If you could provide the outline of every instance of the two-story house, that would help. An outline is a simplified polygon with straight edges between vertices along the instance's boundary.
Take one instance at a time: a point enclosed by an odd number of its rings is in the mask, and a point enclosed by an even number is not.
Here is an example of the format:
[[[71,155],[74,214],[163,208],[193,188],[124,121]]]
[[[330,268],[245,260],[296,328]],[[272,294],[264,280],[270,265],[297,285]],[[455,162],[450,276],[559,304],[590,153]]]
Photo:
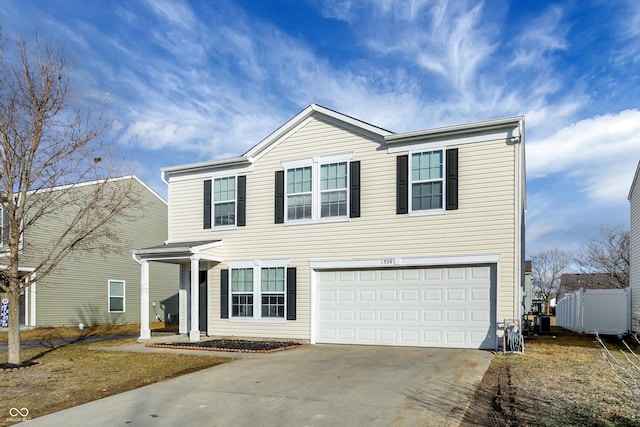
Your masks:
[[[167,262],[181,265],[180,306],[180,330],[196,342],[201,336],[298,340],[303,342],[469,348],[496,348],[501,321],[520,318],[524,247],[525,179],[524,144],[524,118],[516,117],[398,134],[317,105],[309,106],[240,157],[164,168],[169,198],[169,239],[165,244],[133,251],[142,266],[142,313],[141,340],[151,336],[144,311],[153,282],[149,279],[150,263]]]
[[[130,248],[154,244],[167,238],[168,216],[167,202],[134,175],[110,179],[106,184],[107,191],[111,186],[131,184],[131,191],[137,199],[137,206],[132,214],[120,219],[113,227],[119,236],[119,244],[115,244],[109,239],[100,240],[99,245],[110,245],[111,250],[75,251],[69,255],[49,274],[44,277],[38,277],[34,270],[65,231],[75,216],[75,207],[72,202],[48,214],[23,233],[23,249],[20,257],[22,274],[35,274],[35,283],[25,289],[20,297],[20,323],[27,326],[45,326],[138,323],[140,319],[140,267],[132,258]],[[172,314],[177,321],[179,269],[166,263],[155,268],[151,277],[154,287],[149,296],[146,322],[157,320],[166,322]],[[64,190],[69,199],[81,199],[94,194],[96,186],[103,185],[105,181],[92,181],[76,184],[72,188],[64,187],[46,189],[41,191],[54,192]],[[0,242],[0,270],[6,269],[6,247]]]

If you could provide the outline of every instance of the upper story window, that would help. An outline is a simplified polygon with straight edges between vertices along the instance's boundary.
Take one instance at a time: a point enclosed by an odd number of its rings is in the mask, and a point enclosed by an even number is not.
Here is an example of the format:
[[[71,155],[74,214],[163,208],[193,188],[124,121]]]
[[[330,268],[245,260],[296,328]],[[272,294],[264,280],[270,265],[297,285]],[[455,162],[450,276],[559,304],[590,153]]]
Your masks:
[[[237,176],[219,176],[204,181],[203,208],[203,228],[207,229],[224,227],[229,228],[246,225],[246,175],[239,175]]]
[[[236,221],[236,188],[235,177],[226,177],[222,178],[218,178],[214,180],[214,190],[213,194],[214,204],[214,227],[229,225],[235,225]]]
[[[342,220],[360,216],[360,162],[350,161],[352,153],[345,154],[282,162],[284,170],[276,172],[276,223],[301,223]]]
[[[420,214],[441,213],[458,209],[458,188],[459,184],[458,163],[458,148],[442,149],[416,152],[396,156],[396,214]]]
[[[312,219],[312,166],[295,168],[287,170],[287,219],[291,220]]]
[[[444,186],[443,165],[443,153],[441,149],[436,151],[413,153],[411,156],[411,211],[443,209],[443,190]]]
[[[321,201],[320,200],[321,210],[320,215],[322,218],[331,217],[338,217],[342,216],[346,217],[347,213],[347,187],[348,183],[347,166],[345,161],[340,163],[336,163],[321,165],[320,187]]]

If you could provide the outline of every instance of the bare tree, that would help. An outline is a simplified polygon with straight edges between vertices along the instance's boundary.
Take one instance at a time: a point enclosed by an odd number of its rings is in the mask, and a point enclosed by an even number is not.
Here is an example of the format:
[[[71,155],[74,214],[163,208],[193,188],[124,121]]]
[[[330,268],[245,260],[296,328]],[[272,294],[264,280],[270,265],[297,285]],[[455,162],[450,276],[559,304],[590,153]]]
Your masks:
[[[8,364],[20,364],[19,295],[35,281],[46,277],[65,257],[80,251],[95,250],[110,251],[110,242],[115,238],[114,221],[136,203],[131,180],[118,180],[115,186],[111,178],[114,162],[109,161],[110,153],[99,137],[101,133],[100,117],[93,119],[91,113],[74,110],[71,105],[72,96],[69,75],[71,62],[62,45],[42,44],[36,36],[31,44],[24,36],[17,42],[16,57],[8,58],[4,51],[4,38],[0,35],[0,169],[0,201],[4,216],[0,262],[0,287],[7,293],[9,301],[9,339]],[[30,253],[28,274],[24,266],[24,258],[29,249],[28,232],[39,224],[44,228],[48,221],[57,221],[55,212],[64,207],[66,217],[58,235],[45,247],[38,248],[37,257]],[[81,192],[77,192],[77,183],[95,180],[95,185],[83,186]]]
[[[531,274],[533,293],[540,299],[544,301],[545,312],[549,314],[550,300],[557,294],[560,284],[560,279],[572,260],[571,256],[565,252],[557,249],[550,249],[531,256],[532,266],[532,270]]]
[[[581,273],[587,273],[580,279],[590,285],[598,284],[608,288],[624,288],[629,287],[630,247],[630,231],[618,224],[613,226],[600,225],[596,236],[590,239],[587,245],[575,259]]]

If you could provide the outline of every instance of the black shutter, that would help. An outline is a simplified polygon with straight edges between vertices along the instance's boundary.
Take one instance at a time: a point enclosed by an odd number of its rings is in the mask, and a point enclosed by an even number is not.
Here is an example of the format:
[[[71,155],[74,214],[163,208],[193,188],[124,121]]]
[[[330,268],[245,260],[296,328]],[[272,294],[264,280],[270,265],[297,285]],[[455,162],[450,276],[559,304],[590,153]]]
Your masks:
[[[220,317],[225,319],[229,318],[229,297],[229,269],[224,269],[220,271]]]
[[[238,176],[237,179],[237,226],[246,226],[246,176]]]
[[[397,178],[396,211],[397,214],[404,214],[408,213],[408,188],[409,184],[408,179],[408,155],[397,156]]]
[[[350,162],[350,169],[349,173],[350,185],[350,218],[360,218],[360,161]]]
[[[204,219],[203,224],[204,229],[211,229],[212,211],[212,180],[204,180],[204,193],[203,216]]]
[[[296,320],[296,268],[287,268],[287,295],[286,320]]]
[[[446,210],[458,210],[458,149],[448,149],[446,152]]]
[[[276,224],[284,223],[284,181],[285,171],[275,171],[275,212],[274,219]]]

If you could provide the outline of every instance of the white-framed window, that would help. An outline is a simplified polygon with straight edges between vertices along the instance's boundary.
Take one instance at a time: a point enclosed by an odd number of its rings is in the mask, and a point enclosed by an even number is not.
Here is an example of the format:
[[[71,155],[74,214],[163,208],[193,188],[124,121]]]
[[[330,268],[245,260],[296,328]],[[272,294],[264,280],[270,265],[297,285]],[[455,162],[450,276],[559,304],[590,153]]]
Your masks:
[[[343,220],[347,220],[349,215],[349,162],[352,157],[352,153],[320,157],[303,160],[281,162],[286,172],[285,183],[285,223],[301,223]]]
[[[229,177],[223,177],[214,179],[213,186],[213,226],[216,227],[236,225],[236,180],[234,176]]]
[[[347,201],[348,193],[347,189],[348,183],[348,166],[347,162],[324,164],[320,166],[320,218],[333,217],[347,217]]]
[[[410,207],[413,212],[419,211],[442,210],[444,205],[444,161],[443,150],[436,150],[431,151],[412,153],[410,157]]]
[[[312,166],[307,166],[288,169],[286,174],[287,178],[287,195],[286,199],[287,203],[287,220],[308,220],[312,219],[312,200],[313,196],[312,187]]]
[[[125,281],[121,280],[108,280],[108,312],[125,312]]]
[[[231,270],[231,308],[232,306],[231,317],[250,318],[254,317],[253,303],[254,299],[254,291],[253,268],[240,268]]]
[[[281,261],[257,261],[249,263],[230,263],[229,283],[230,287],[230,319],[259,320],[285,320],[286,312],[286,264]]]
[[[285,267],[263,267],[260,272],[261,278],[261,284],[260,288],[261,296],[261,318],[275,318],[284,319],[285,315]]]

